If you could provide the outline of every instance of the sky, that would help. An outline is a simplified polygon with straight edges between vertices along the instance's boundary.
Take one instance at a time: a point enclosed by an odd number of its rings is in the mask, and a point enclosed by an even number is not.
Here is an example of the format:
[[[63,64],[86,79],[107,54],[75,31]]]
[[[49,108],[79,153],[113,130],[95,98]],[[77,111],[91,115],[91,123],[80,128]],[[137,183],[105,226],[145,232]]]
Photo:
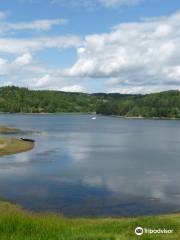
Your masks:
[[[78,92],[86,92],[90,93],[97,92],[140,93],[160,92],[173,89],[180,90],[180,0],[174,0],[55,0],[0,0],[0,86],[12,85],[41,90],[45,89]]]

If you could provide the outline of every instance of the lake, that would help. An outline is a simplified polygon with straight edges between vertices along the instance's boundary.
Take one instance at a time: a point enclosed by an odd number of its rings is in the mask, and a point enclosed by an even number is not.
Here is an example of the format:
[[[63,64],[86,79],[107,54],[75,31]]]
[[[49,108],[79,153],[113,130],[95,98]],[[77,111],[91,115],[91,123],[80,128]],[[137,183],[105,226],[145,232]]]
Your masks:
[[[92,120],[92,115],[34,115],[0,114],[0,125],[7,125],[25,130],[24,133],[12,135],[15,137],[22,137],[31,138],[36,140],[36,146],[32,151],[28,152],[0,158],[0,198],[15,202],[30,210],[44,212],[55,212],[69,216],[129,216],[146,215],[168,213],[180,211],[180,121],[170,120],[158,120],[126,119],[113,117],[97,116],[97,120]]]

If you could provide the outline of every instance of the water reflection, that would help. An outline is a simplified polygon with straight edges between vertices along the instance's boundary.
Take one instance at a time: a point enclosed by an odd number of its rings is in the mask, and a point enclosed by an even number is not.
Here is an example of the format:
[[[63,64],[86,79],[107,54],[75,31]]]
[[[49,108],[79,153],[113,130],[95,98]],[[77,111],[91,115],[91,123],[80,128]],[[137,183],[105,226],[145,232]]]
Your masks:
[[[178,148],[180,140],[180,121],[127,120],[108,117],[98,117],[96,121],[92,121],[90,116],[62,115],[49,115],[45,116],[37,115],[2,115],[0,117],[0,124],[4,124],[5,121],[10,126],[29,130],[28,137],[36,140],[36,146],[32,151],[2,158],[0,160],[0,196],[5,198],[22,204],[26,208],[38,211],[53,211],[72,216],[77,215],[133,215],[150,214],[172,212],[180,210],[180,178],[179,173],[180,161],[180,153]]]

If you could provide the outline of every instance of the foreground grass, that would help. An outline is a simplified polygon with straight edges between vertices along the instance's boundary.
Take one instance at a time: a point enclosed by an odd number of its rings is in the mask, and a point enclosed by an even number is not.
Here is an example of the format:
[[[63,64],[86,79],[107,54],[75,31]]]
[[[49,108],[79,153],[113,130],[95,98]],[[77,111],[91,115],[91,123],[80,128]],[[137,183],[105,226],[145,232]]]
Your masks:
[[[30,213],[23,210],[19,207],[5,202],[0,202],[0,239],[5,240],[120,240],[143,239],[167,239],[169,240],[180,239],[180,214],[165,216],[161,216],[141,218],[113,219],[109,218],[105,219],[67,219],[61,216],[36,214]],[[160,228],[173,229],[175,233],[168,235],[155,235],[145,234],[141,237],[135,236],[134,229],[138,226],[155,229]]]
[[[34,147],[34,144],[30,142],[27,142],[13,138],[8,138],[0,137],[0,156],[8,155],[18,153],[24,152],[30,150]]]

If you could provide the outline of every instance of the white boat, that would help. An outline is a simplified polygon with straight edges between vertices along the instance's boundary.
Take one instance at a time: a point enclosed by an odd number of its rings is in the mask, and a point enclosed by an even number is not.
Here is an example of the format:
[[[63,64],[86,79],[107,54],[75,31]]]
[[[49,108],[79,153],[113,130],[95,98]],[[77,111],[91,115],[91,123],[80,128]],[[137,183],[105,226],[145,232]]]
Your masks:
[[[92,117],[92,120],[96,120],[96,117]]]

